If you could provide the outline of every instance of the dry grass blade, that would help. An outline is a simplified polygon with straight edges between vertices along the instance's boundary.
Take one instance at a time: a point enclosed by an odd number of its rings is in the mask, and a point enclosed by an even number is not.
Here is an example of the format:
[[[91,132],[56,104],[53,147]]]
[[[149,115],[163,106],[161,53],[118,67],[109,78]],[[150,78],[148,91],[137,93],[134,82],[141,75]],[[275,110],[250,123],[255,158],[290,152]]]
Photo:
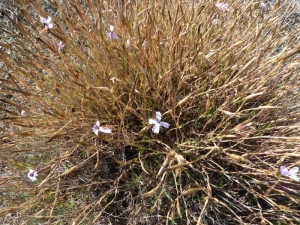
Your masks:
[[[144,197],[151,197],[155,195],[155,193],[156,195],[159,188],[160,188],[163,181],[164,181],[164,177],[166,176],[166,172],[164,172],[162,177],[160,181],[156,187],[149,191],[141,195]]]

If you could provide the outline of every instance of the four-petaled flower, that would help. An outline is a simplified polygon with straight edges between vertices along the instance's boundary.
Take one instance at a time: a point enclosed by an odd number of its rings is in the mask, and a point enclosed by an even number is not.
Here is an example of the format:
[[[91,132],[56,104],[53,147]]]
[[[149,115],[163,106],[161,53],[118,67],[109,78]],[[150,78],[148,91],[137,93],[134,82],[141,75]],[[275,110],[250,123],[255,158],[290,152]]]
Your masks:
[[[286,176],[294,180],[299,181],[299,177],[296,175],[299,169],[299,167],[294,167],[289,170],[284,166],[281,166],[280,169],[281,174],[284,176]]]
[[[113,40],[118,40],[119,39],[118,35],[114,32],[114,26],[110,25],[110,31],[107,32],[106,35],[108,39]]]
[[[51,23],[51,19],[52,19],[49,15],[47,18],[41,17],[40,18],[42,23],[44,24],[45,28],[51,29],[52,27],[53,29],[53,24]]]
[[[112,130],[110,128],[106,127],[104,127],[100,126],[100,122],[98,120],[95,125],[94,125],[92,129],[95,134],[98,135],[99,131],[105,133],[112,133]]]
[[[161,121],[162,116],[160,112],[156,112],[156,119],[150,118],[149,120],[149,124],[153,124],[154,125],[152,129],[152,132],[156,134],[158,134],[160,129],[160,126],[163,126],[165,128],[169,128],[170,124],[165,122]]]
[[[29,171],[28,175],[27,175],[29,179],[33,182],[37,180],[38,173],[39,172],[32,169],[29,169]]]
[[[216,3],[215,6],[217,7],[222,11],[227,11],[228,13],[229,9],[228,10],[229,4],[227,3]]]

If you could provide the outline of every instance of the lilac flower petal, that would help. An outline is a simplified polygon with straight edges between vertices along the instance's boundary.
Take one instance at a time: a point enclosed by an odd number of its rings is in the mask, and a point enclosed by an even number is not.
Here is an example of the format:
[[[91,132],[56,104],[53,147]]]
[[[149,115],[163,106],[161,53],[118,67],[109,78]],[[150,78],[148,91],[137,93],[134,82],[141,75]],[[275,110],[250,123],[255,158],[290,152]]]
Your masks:
[[[110,31],[106,33],[107,38],[111,40],[118,40],[119,38],[117,34],[116,33],[112,31],[113,32]]]
[[[29,179],[33,182],[37,180],[38,179],[34,176],[29,176]]]
[[[160,126],[160,124],[158,123],[154,125],[152,129],[152,132],[156,134],[160,133],[159,132]]]
[[[280,168],[281,174],[285,176],[289,176],[290,174],[290,173],[286,167],[285,166],[281,166]]]
[[[291,173],[289,174],[296,174],[298,172],[299,168],[300,167],[294,167],[292,168],[291,168],[289,172]]]
[[[112,130],[110,128],[104,127],[100,127],[99,130],[100,131],[104,133],[112,133]]]
[[[162,116],[160,112],[156,112],[156,118],[158,122],[160,122],[162,117]]]
[[[94,135],[98,135],[99,129],[94,127],[93,130],[93,132],[96,134]]]
[[[111,39],[114,40],[118,40],[119,39],[118,35],[114,32],[111,32]]]
[[[156,119],[150,118],[149,120],[149,124],[158,124],[157,120]]]
[[[49,29],[53,28],[53,24],[51,23],[50,23],[47,25]]]
[[[65,46],[61,40],[58,44],[58,46],[60,49],[64,47]]]
[[[163,126],[165,128],[169,128],[170,126],[170,124],[166,122],[161,122],[163,121],[159,122],[161,126]]]
[[[100,127],[100,122],[98,120],[96,123],[96,126]]]
[[[294,175],[290,175],[289,177],[294,180],[299,181],[299,177],[297,175],[293,174]]]
[[[43,23],[45,23],[46,19],[47,18],[41,17],[40,16],[40,21]]]
[[[52,18],[49,16],[48,16],[46,20],[45,18],[45,23],[48,24],[50,23]]]
[[[286,169],[286,166],[282,166],[281,165],[280,170],[282,170]]]
[[[281,172],[287,170],[286,166],[281,166],[280,169]]]
[[[280,169],[281,174],[290,178],[294,180],[299,181],[299,177],[296,175],[299,170],[299,167],[294,167],[289,170],[284,166],[281,166]]]
[[[94,125],[92,129],[95,134],[98,135],[99,130],[100,126],[100,122],[98,121],[97,120],[96,125]]]

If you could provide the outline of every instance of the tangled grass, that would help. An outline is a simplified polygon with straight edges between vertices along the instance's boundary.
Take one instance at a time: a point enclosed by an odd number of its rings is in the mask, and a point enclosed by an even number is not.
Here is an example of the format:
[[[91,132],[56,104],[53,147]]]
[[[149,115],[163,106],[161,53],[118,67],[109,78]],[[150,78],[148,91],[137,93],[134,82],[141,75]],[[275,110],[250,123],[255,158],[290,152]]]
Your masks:
[[[229,11],[219,9],[213,1],[203,0],[179,1],[157,0],[150,1],[32,0],[14,0],[13,5],[15,10],[3,8],[1,12],[1,100],[1,146],[2,172],[7,172],[0,179],[2,194],[5,198],[0,213],[2,220],[11,224],[201,224],[295,224],[300,220],[299,205],[299,182],[279,174],[279,166],[291,167],[299,165],[299,80],[298,75],[300,46],[297,35],[298,31],[287,19],[292,15],[293,9],[289,1],[264,6],[256,1],[231,0],[228,7]],[[163,112],[163,120],[171,124],[169,129],[162,128],[159,134],[153,134],[147,120],[157,111]],[[100,133],[97,137],[92,131],[92,126],[99,120],[101,124],[112,129],[112,134]],[[26,177],[30,168],[42,169],[36,182],[32,182]],[[50,15],[54,27],[48,30],[39,19]],[[109,39],[106,35],[112,24],[118,40]],[[65,47],[59,49],[60,40]]]

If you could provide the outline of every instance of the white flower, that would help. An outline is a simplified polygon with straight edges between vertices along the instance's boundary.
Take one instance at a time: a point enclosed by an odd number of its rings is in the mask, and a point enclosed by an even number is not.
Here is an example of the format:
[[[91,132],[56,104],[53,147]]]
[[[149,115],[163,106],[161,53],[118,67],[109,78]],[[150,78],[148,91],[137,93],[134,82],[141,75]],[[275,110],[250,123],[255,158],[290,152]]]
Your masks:
[[[45,28],[51,29],[52,27],[53,29],[53,24],[51,23],[51,19],[53,19],[49,16],[48,15],[47,19],[43,17],[40,17],[41,21],[45,26]]]
[[[299,167],[294,167],[289,170],[284,166],[281,166],[280,169],[281,174],[284,176],[286,176],[294,180],[299,181],[299,177],[296,175],[299,169]]]
[[[61,50],[64,46],[63,42],[61,40],[58,44],[58,51],[62,51]]]
[[[152,129],[152,132],[156,134],[158,134],[160,129],[160,126],[163,126],[165,128],[169,128],[170,124],[165,122],[161,121],[162,116],[160,112],[156,112],[156,119],[150,118],[149,120],[149,124],[153,124],[154,125]]]
[[[100,126],[100,122],[98,120],[95,125],[94,125],[92,129],[95,134],[98,135],[99,131],[105,133],[112,133],[112,130],[109,128]]]
[[[38,172],[32,169],[29,169],[29,171],[28,175],[27,175],[29,179],[33,182],[37,180]]]
[[[222,11],[227,11],[228,13],[229,9],[228,10],[229,4],[227,3],[216,3],[215,6],[217,7]]]
[[[21,116],[26,116],[27,114],[25,110],[22,110],[21,112]]]

